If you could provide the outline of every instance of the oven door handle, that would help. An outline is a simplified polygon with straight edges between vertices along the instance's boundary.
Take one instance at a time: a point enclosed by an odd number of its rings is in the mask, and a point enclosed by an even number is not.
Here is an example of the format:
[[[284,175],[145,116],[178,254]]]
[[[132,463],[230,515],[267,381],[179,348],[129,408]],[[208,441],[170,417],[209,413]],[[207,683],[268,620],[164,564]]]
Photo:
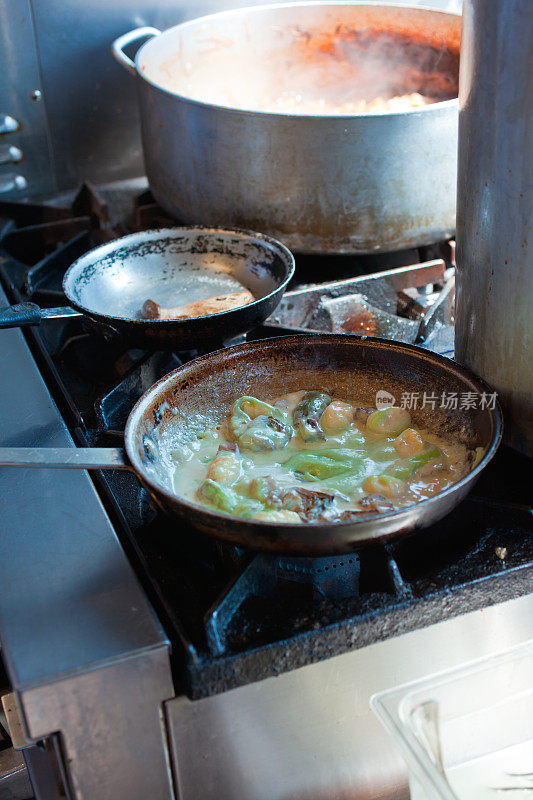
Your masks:
[[[133,470],[124,448],[75,448],[5,447],[0,447],[0,467],[47,468],[102,469],[120,469]]]
[[[159,36],[162,32],[156,28],[147,26],[138,28],[124,34],[116,39],[111,46],[111,51],[114,57],[121,65],[134,74],[136,73],[136,66],[133,60],[124,53],[124,48],[128,45],[142,38]]]

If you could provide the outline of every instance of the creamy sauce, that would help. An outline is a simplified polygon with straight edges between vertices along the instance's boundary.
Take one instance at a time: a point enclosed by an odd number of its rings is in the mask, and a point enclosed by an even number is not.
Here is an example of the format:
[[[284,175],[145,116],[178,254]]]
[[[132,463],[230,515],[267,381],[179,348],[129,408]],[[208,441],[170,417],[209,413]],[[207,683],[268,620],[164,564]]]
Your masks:
[[[333,506],[339,513],[346,511],[378,510],[387,511],[404,507],[438,494],[462,478],[472,467],[472,454],[464,445],[446,440],[427,430],[411,428],[410,424],[403,426],[422,438],[422,453],[433,456],[414,469],[408,453],[398,454],[396,440],[403,434],[376,432],[370,429],[366,413],[340,402],[350,419],[341,431],[323,427],[321,441],[305,441],[298,432],[293,432],[289,442],[279,449],[254,452],[238,446],[235,452],[219,451],[220,446],[235,447],[236,435],[230,421],[206,431],[173,454],[177,464],[174,479],[174,490],[179,497],[224,511],[230,510],[203,496],[201,488],[207,478],[214,477],[220,485],[248,507],[229,511],[239,516],[249,516],[279,508],[279,503],[258,502],[250,485],[253,480],[269,479],[279,493],[295,488],[321,492],[334,497]],[[294,409],[304,399],[305,392],[297,392],[274,401],[273,405],[282,413],[284,422],[292,426]],[[299,470],[303,462],[293,460],[306,453],[328,465],[327,469],[337,470],[337,474],[317,477]],[[218,475],[211,467],[217,455],[234,469],[231,475]],[[370,509],[360,502],[380,495],[389,507]],[[383,492],[369,484],[369,478],[386,476]],[[336,466],[335,458],[342,461],[345,468]],[[319,425],[326,417],[320,416]],[[401,479],[395,479],[395,474],[401,475]]]

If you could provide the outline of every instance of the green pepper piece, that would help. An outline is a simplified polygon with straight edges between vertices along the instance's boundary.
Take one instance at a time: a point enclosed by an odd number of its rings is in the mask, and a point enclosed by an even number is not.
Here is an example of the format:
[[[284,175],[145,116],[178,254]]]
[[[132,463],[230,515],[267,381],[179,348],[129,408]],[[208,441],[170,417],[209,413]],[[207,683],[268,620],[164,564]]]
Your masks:
[[[281,449],[287,445],[292,437],[292,428],[274,417],[259,416],[252,420],[242,434],[238,437],[237,442],[241,449],[253,452],[261,452]]]
[[[411,421],[409,412],[405,409],[398,407],[390,407],[377,410],[370,414],[366,422],[366,428],[373,433],[385,436],[397,436],[410,426]]]
[[[365,437],[358,428],[352,428],[339,435],[340,441],[342,441],[342,446],[352,449],[364,449],[365,443]]]
[[[230,431],[241,449],[259,452],[270,450],[282,449],[291,440],[293,433],[292,427],[288,425],[281,410],[250,396],[242,396],[232,406],[229,424]],[[253,406],[255,410],[261,412],[253,419],[241,408],[245,403]]]
[[[252,396],[242,396],[233,403],[230,413],[229,427],[231,431],[236,439],[240,436],[252,421],[252,417],[247,414],[242,408],[245,403],[254,407],[259,413],[255,414],[256,419],[260,415],[274,418],[281,422],[286,422],[281,410]]]
[[[360,460],[361,452],[351,448],[339,447],[340,448],[323,449],[321,448],[315,451],[316,455],[322,456],[324,455],[329,458],[339,461],[344,461],[356,463]],[[311,453],[314,451],[309,450],[305,450],[301,453]]]
[[[385,461],[392,461],[397,458],[398,455],[392,442],[387,440],[380,440],[375,443],[368,443],[368,452],[371,459],[376,462]]]
[[[243,518],[250,518],[260,511],[264,510],[264,504],[256,500],[248,500],[248,499],[239,497],[237,505],[232,513]]]
[[[338,491],[345,495],[350,496],[355,490],[359,489],[363,481],[367,475],[370,468],[368,459],[360,457],[352,460],[352,464],[349,470],[337,476],[324,480],[323,485],[329,489]]]
[[[310,450],[314,450],[322,452],[323,449],[337,449],[344,448],[363,455],[366,451],[367,447],[364,434],[356,428],[348,429],[336,435],[328,435],[327,441],[311,443],[304,443],[302,449],[306,451],[308,446]]]
[[[305,442],[325,440],[326,437],[318,422],[325,410],[331,402],[331,398],[326,394],[316,391],[311,391],[306,394],[294,410],[293,415],[293,424],[297,432]]]
[[[199,498],[209,503],[219,509],[228,512],[233,512],[237,505],[238,501],[237,497],[234,491],[228,487],[220,484],[210,479],[206,479],[201,485],[198,490],[198,494]]]
[[[355,467],[359,459],[355,454],[345,449],[336,450],[320,450],[314,453],[310,451],[303,451],[291,457],[285,464],[288,469],[301,476],[303,480],[311,481],[324,480],[341,474]]]
[[[412,476],[419,468],[442,455],[440,449],[435,446],[432,446],[426,450],[409,458],[400,460],[390,465],[386,470],[386,474],[402,480],[406,480]]]

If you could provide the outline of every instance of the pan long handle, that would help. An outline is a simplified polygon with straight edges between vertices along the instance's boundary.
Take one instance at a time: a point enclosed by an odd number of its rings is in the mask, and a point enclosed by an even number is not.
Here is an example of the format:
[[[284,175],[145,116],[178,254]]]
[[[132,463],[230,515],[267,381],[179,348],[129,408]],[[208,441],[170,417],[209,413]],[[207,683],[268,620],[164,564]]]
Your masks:
[[[100,469],[133,469],[128,460],[125,450],[121,448],[48,448],[0,447],[0,467],[51,468]]]
[[[118,37],[111,45],[111,50],[114,57],[119,63],[135,75],[136,69],[135,64],[124,52],[124,47],[142,38],[161,35],[161,31],[156,28],[150,27],[140,27]]]
[[[52,319],[79,316],[83,314],[69,307],[63,307],[42,309],[37,305],[30,302],[25,302],[0,309],[0,328],[12,328],[39,325],[43,319]]]

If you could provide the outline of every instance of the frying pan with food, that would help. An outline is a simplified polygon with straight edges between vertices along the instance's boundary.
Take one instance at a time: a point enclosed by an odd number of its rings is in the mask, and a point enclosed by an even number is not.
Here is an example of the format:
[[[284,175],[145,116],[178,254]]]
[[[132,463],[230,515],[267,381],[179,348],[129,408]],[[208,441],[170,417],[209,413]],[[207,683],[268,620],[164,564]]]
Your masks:
[[[23,303],[0,310],[0,329],[38,324],[45,319],[84,315],[122,335],[129,343],[151,349],[172,349],[203,346],[212,342],[220,342],[250,330],[265,320],[277,306],[294,271],[294,258],[286,247],[270,237],[248,231],[197,227],[183,227],[139,232],[120,238],[90,251],[73,263],[64,275],[63,288],[71,307],[43,309],[32,303]],[[239,292],[247,288],[255,299],[246,305],[222,312],[182,319],[142,319],[140,310],[148,299],[164,307],[175,307],[218,295]]]
[[[503,430],[500,407],[451,410],[437,407],[412,412],[414,423],[450,439],[454,438],[472,448],[481,447],[485,453],[475,468],[464,478],[441,493],[407,508],[381,514],[361,514],[356,521],[300,524],[278,523],[237,518],[176,497],[171,486],[176,464],[172,452],[224,419],[234,400],[242,395],[253,395],[267,400],[288,392],[304,389],[321,389],[334,396],[374,406],[377,391],[386,390],[399,401],[403,392],[431,393],[440,398],[443,393],[490,393],[489,387],[458,364],[435,354],[404,343],[345,335],[325,334],[276,338],[240,345],[202,356],[165,376],[144,394],[130,413],[125,430],[125,450],[0,448],[0,466],[50,466],[100,468],[131,468],[163,508],[211,535],[248,548],[305,555],[349,552],[375,540],[388,540],[427,526],[444,516],[463,499],[498,448]]]

